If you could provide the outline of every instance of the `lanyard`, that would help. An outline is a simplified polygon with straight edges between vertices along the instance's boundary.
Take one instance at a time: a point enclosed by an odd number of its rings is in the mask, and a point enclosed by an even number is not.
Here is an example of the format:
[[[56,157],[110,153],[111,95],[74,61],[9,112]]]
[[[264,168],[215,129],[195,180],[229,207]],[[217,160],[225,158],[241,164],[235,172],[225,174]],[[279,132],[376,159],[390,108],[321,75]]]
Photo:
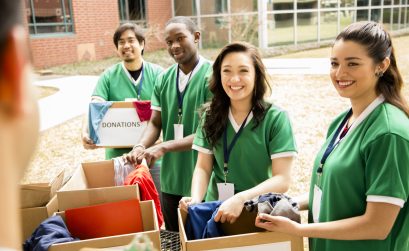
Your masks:
[[[332,152],[338,144],[342,138],[342,137],[336,142],[335,142],[338,137],[338,136],[352,114],[352,109],[350,109],[337,129],[331,140],[324,153],[321,159],[320,164],[317,170],[318,179],[318,183],[320,183],[320,179],[322,175],[323,171],[324,165],[327,159]],[[345,132],[344,136],[346,134]]]
[[[142,89],[143,82],[144,78],[144,68],[142,63],[141,76],[141,77],[137,90],[136,90],[137,92],[137,99],[140,100],[141,100],[140,97]],[[134,87],[136,88],[136,86]]]
[[[252,109],[250,111],[241,125],[238,131],[234,136],[229,146],[227,144],[227,125],[223,135],[223,140],[224,160],[224,170],[223,168],[224,174],[224,179],[225,183],[227,182],[228,166],[228,165],[230,154],[236,142],[241,134],[246,123],[249,115],[251,113]]]
[[[182,109],[184,96],[186,92],[189,85],[189,82],[195,68],[198,64],[200,60],[199,58],[195,64],[192,70],[189,75],[185,89],[182,94],[179,89],[179,73],[180,69],[179,64],[177,70],[176,83],[176,87],[178,102],[178,124],[180,124],[182,120]]]

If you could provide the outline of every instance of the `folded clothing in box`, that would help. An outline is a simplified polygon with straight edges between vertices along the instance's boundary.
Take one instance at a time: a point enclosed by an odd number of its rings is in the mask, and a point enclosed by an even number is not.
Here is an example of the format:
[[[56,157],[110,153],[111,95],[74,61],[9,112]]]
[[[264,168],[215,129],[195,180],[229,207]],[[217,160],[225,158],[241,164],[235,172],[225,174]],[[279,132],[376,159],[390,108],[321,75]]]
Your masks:
[[[67,226],[72,235],[81,239],[87,239],[132,233],[143,231],[143,225],[139,200],[135,199],[127,200],[96,205],[72,209],[67,209],[65,212]]]

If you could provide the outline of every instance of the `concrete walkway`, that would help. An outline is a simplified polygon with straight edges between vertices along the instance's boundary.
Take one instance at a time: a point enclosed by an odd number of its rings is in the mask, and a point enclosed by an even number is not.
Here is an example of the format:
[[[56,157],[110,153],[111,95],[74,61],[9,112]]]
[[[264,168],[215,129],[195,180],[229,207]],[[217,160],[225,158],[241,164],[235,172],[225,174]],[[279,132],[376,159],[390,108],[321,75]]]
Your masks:
[[[330,66],[330,60],[327,58],[305,58],[289,59],[273,58],[268,59],[263,59],[263,61],[266,66],[268,73],[274,75],[298,75],[302,74],[311,75],[325,75],[329,74]]]
[[[34,82],[34,85],[41,86],[55,87],[59,89],[56,93],[52,95],[39,100],[40,120],[40,131],[46,130],[87,112],[90,99],[93,90],[98,80],[98,76],[73,76],[71,77],[66,77],[44,80]]]
[[[33,85],[59,88],[58,92],[39,101],[40,115],[40,130],[43,131],[58,125],[64,122],[87,112],[90,99],[93,90],[98,80],[98,76],[74,76],[70,77],[64,77],[52,79],[36,81]],[[322,74],[324,75],[329,73],[330,62],[328,58],[302,58],[300,59],[263,59],[269,74],[276,75]]]

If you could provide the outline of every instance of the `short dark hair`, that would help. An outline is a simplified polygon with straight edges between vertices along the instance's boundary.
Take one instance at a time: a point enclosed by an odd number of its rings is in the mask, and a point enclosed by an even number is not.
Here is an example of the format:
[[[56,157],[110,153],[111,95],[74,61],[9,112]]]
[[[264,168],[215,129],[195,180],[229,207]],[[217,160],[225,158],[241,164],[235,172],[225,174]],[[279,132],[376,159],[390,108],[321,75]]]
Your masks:
[[[137,25],[133,23],[125,23],[121,25],[116,29],[116,30],[113,37],[113,41],[117,49],[118,47],[118,43],[120,38],[122,34],[123,33],[128,30],[132,30],[134,32],[135,36],[140,44],[143,42],[145,42],[145,36],[143,31],[142,28]]]
[[[193,34],[199,30],[197,26],[190,18],[183,16],[175,16],[167,21],[166,26],[170,25],[168,24],[176,23],[185,24],[188,30]]]
[[[8,34],[13,27],[19,24],[22,24],[22,13],[23,9],[21,7],[21,1],[0,0],[0,7],[1,5],[0,12],[0,55],[4,54],[3,53],[4,47],[6,43]]]

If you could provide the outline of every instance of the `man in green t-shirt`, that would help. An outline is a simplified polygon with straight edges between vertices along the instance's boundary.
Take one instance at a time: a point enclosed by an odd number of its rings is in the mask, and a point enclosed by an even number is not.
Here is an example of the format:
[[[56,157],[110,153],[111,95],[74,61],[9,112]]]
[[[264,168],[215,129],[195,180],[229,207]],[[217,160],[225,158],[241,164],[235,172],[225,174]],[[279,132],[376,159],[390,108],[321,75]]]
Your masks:
[[[153,90],[155,82],[158,76],[163,70],[160,66],[144,61],[142,57],[145,45],[145,38],[142,30],[137,25],[128,23],[118,27],[114,34],[113,40],[116,47],[118,56],[122,59],[122,61],[105,70],[99,79],[91,98],[91,102],[112,101],[150,100]],[[97,147],[89,137],[88,120],[87,116],[83,123],[82,138],[84,149],[94,149]],[[126,148],[116,149],[106,148],[106,159],[117,157],[129,152],[132,149]]]
[[[196,162],[197,154],[191,150],[194,134],[199,123],[199,119],[197,111],[203,104],[210,99],[211,95],[208,85],[207,77],[211,71],[211,62],[199,56],[197,47],[200,37],[200,33],[195,24],[187,17],[174,17],[167,22],[165,30],[165,38],[169,53],[176,63],[161,74],[155,86],[152,98],[152,116],[147,128],[139,144],[135,145],[133,151],[126,156],[129,161],[140,163],[144,157],[151,165],[157,159],[163,156],[161,171],[161,181],[162,203],[166,229],[178,232],[177,211],[179,200],[184,196],[190,196],[191,181],[194,167]],[[160,134],[163,129],[163,143],[154,145]]]

